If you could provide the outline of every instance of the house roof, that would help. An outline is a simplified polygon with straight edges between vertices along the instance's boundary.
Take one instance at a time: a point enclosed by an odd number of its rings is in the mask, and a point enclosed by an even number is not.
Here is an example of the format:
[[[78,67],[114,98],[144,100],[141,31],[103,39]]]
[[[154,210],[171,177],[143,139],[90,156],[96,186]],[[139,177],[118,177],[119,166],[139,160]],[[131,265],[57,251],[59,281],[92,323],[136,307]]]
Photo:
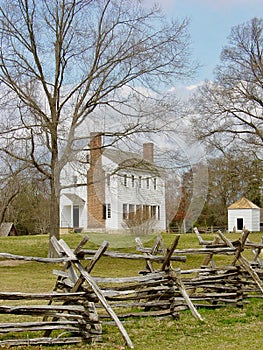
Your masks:
[[[103,155],[105,156],[114,162],[114,163],[119,164],[127,160],[128,159],[141,159],[138,155],[138,154],[131,152],[127,152],[117,149],[105,148],[103,151]]]
[[[257,205],[248,200],[247,198],[243,197],[228,207],[228,209],[260,209]]]
[[[126,152],[121,150],[113,149],[108,148],[103,151],[103,155],[118,165],[119,169],[129,169],[133,168],[139,170],[147,171],[155,173],[159,175],[161,169],[157,166],[144,159],[143,157],[135,153],[131,152]]]
[[[17,235],[17,232],[15,228],[14,223],[10,222],[5,222],[0,225],[0,236],[9,236],[12,231],[13,231],[13,235]]]
[[[82,199],[82,198],[75,194],[71,193],[63,193],[63,195],[65,195],[73,204],[74,205],[84,205],[85,201],[85,200]]]

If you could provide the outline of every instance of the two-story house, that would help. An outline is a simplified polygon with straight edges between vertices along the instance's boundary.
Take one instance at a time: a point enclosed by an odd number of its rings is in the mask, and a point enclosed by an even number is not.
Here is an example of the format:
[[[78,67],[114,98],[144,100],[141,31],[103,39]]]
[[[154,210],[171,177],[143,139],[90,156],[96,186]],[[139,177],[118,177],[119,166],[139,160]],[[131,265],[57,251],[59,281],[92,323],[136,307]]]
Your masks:
[[[62,191],[60,204],[61,210],[61,228],[66,227],[85,230],[96,230],[110,232],[122,231],[132,226],[139,226],[149,222],[148,228],[156,231],[165,230],[166,226],[165,209],[165,185],[162,169],[154,164],[154,160],[153,143],[144,143],[142,155],[110,148],[103,148],[102,138],[98,132],[91,135],[89,161],[89,167],[87,171],[87,186],[81,187],[73,187]],[[76,173],[68,177],[76,176]]]

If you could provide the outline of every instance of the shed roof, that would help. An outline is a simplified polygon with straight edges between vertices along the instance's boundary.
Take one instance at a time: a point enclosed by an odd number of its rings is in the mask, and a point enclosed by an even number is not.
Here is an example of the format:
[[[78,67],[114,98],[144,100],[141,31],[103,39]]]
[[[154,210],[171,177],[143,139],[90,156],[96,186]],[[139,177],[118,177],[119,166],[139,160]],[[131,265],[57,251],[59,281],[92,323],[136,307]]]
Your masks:
[[[260,209],[257,205],[247,199],[248,198],[243,197],[228,207],[228,209]]]
[[[14,223],[10,222],[3,222],[2,224],[1,222],[0,229],[0,236],[4,236],[17,235],[17,232],[15,228]]]
[[[73,204],[74,205],[84,205],[85,201],[86,200],[84,200],[79,196],[75,194],[71,193],[63,193],[63,195],[65,195]]]

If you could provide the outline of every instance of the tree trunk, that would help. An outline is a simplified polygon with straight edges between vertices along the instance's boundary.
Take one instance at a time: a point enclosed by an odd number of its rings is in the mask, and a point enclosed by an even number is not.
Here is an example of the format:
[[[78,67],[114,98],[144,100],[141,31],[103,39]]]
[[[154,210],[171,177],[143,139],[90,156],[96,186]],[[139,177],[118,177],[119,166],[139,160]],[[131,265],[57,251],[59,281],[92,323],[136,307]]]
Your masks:
[[[19,188],[15,189],[12,193],[8,192],[3,195],[2,193],[1,201],[0,216],[0,225],[1,225],[5,218],[6,213],[9,206],[13,199],[17,196],[19,192]],[[10,192],[10,189],[9,190]]]
[[[51,194],[50,195],[50,238],[54,236],[59,240],[60,236],[59,227],[60,229],[60,173],[58,161],[58,153],[57,140],[57,136],[53,137],[55,133],[53,133],[52,148],[51,172],[50,185]],[[49,247],[49,251],[48,255],[51,259],[51,257],[58,257],[50,242]]]
[[[60,235],[59,229],[60,225],[60,221],[59,204],[59,188],[56,188],[55,182],[54,180],[52,181],[51,179],[51,193],[50,200],[51,198],[50,207],[50,237],[55,236],[59,241]],[[49,246],[49,250],[48,257],[52,258],[53,257],[57,257],[57,254],[50,242]]]

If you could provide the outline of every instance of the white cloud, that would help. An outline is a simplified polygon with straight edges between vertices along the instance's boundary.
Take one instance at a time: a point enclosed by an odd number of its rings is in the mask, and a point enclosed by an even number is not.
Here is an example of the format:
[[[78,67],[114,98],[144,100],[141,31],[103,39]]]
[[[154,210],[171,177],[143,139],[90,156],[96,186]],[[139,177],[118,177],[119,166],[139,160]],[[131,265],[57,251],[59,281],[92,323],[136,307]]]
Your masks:
[[[197,89],[199,87],[204,84],[204,81],[200,81],[199,83],[190,85],[177,85],[169,89],[168,93],[175,94],[175,96],[181,99],[182,100],[187,100]]]
[[[202,82],[198,84],[195,84],[187,86],[186,87],[187,90],[192,91],[196,90],[197,88],[203,84],[203,82]]]

